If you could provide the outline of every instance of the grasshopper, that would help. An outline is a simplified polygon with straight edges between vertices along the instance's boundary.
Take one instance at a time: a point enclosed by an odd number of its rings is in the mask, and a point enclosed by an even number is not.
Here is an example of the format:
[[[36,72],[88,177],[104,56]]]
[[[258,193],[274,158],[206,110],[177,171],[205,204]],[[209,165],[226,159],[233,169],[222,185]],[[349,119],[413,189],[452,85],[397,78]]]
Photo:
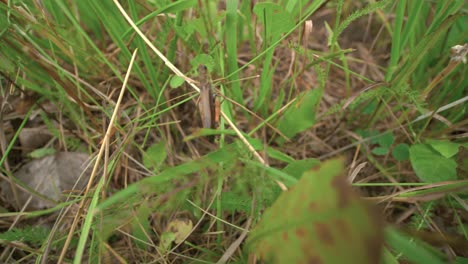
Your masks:
[[[212,90],[211,83],[210,79],[208,78],[207,69],[205,66],[201,65],[198,68],[200,79],[200,96],[199,109],[201,117],[203,128],[214,128],[217,119],[216,114],[216,107],[215,98]]]

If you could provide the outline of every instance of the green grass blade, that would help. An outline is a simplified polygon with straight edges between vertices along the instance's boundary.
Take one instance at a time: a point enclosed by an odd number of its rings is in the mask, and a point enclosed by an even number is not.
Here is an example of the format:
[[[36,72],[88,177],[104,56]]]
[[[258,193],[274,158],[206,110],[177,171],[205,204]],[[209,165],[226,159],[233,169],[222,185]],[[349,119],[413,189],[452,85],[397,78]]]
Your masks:
[[[447,262],[440,259],[440,258],[421,246],[416,244],[414,240],[406,236],[394,229],[388,228],[385,232],[386,242],[395,250],[399,253],[404,254],[402,255],[413,263],[418,264],[442,264]]]
[[[237,12],[238,0],[231,0],[227,2],[227,9],[225,29],[226,46],[227,56],[227,63],[229,80],[234,81],[230,86],[232,95],[234,100],[244,106],[243,93],[240,87],[240,82],[235,81],[239,79],[237,58],[238,58],[237,52],[238,48],[237,44],[238,42],[237,36],[238,16]]]
[[[403,46],[401,40],[401,34],[403,27],[403,22],[405,18],[405,14],[406,6],[407,5],[406,0],[398,2],[395,15],[395,19],[393,31],[392,42],[392,46],[389,67],[388,65],[385,81],[389,81],[393,75],[393,73],[396,69],[398,65],[400,58],[401,50]]]

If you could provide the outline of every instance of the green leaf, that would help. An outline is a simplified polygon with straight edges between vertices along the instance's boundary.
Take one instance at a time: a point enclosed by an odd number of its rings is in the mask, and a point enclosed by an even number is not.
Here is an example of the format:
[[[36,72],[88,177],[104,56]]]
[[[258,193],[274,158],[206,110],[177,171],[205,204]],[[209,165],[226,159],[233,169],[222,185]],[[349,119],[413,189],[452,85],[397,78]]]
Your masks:
[[[170,250],[172,244],[175,240],[176,238],[176,234],[172,232],[163,232],[160,239],[159,247],[163,255],[164,254]]]
[[[403,143],[401,144],[396,145],[392,152],[392,156],[397,160],[400,161],[404,161],[409,159],[409,146],[406,144]]]
[[[455,264],[468,264],[468,258],[462,257],[456,257],[455,262]]]
[[[202,37],[206,37],[207,33],[202,19],[200,18],[196,18],[198,19],[192,19],[187,21],[182,25],[181,30],[182,30],[187,34],[185,35],[190,35],[194,33],[194,32],[198,32],[201,36]]]
[[[293,158],[282,152],[276,149],[271,147],[268,147],[266,148],[268,156],[277,160],[278,160],[289,163],[295,161]]]
[[[173,88],[177,88],[181,86],[185,81],[181,76],[175,75],[173,76],[172,77],[170,81],[170,87]]]
[[[284,172],[298,179],[307,171],[320,164],[320,162],[318,159],[310,158],[308,159],[294,161],[292,162],[283,169],[283,173]]]
[[[222,192],[221,197],[221,203],[223,210],[232,212],[237,211],[241,212],[248,213],[251,211],[252,199],[252,197],[250,197],[241,193],[232,191],[228,191],[226,192]]]
[[[456,143],[444,140],[427,140],[426,142],[433,148],[446,158],[450,158],[457,154],[461,145]]]
[[[52,155],[56,153],[56,150],[53,148],[41,148],[34,150],[27,155],[31,158],[37,159],[42,158],[47,156]]]
[[[381,147],[388,148],[394,143],[394,137],[392,133],[390,132],[389,132],[382,135],[377,138],[378,143]]]
[[[192,67],[196,68],[200,65],[203,65],[207,67],[208,72],[212,72],[214,68],[215,64],[213,57],[207,54],[198,54],[198,55],[194,57],[191,61],[191,63]]]
[[[246,135],[246,139],[252,147],[256,150],[262,150],[264,146],[264,142],[260,139],[259,138],[255,138],[247,136]]]
[[[266,210],[262,220],[252,230],[247,240],[247,247],[266,263],[352,263],[369,264],[379,263],[382,249],[383,237],[382,217],[355,194],[344,176],[343,162],[339,159],[327,161],[311,170],[305,172],[301,179],[288,191],[281,194],[272,207]]]
[[[162,139],[159,143],[151,145],[146,151],[143,155],[143,164],[144,164],[146,168],[155,169],[159,168],[165,160],[167,156],[167,153],[165,149],[165,143]]]
[[[200,17],[195,19],[187,20],[183,24],[181,29],[186,32],[187,35],[192,35],[195,31],[199,33],[201,38],[204,39],[208,38],[207,30],[205,26],[205,22],[203,18]],[[216,25],[225,19],[225,15],[226,13],[225,11],[221,11],[216,14],[216,16],[212,16],[210,21],[209,21],[212,25]]]
[[[267,37],[271,37],[274,39],[278,38],[283,33],[290,31],[295,25],[294,21],[289,13],[281,6],[277,4],[269,2],[263,2],[255,4],[253,11],[258,16],[258,20],[262,22],[264,25],[267,33]]]
[[[44,243],[47,239],[51,229],[41,226],[36,226],[34,227],[30,226],[26,226],[22,228],[12,228],[11,230],[5,231],[0,233],[0,240],[3,240],[11,242],[17,242],[19,241],[23,243],[29,243],[35,245],[40,245]]]
[[[311,90],[300,95],[298,97],[297,103],[293,104],[285,113],[283,117],[278,124],[278,128],[286,137],[290,138],[294,137],[297,133],[301,132],[309,128],[315,124],[315,112],[316,106],[320,100],[321,92],[317,90]]]
[[[389,150],[387,147],[376,147],[372,149],[372,153],[376,155],[383,156],[387,154]]]
[[[376,100],[374,100],[370,102],[362,111],[363,114],[370,115],[375,112],[378,106],[378,101]]]
[[[144,201],[138,208],[138,210],[136,210],[136,214],[131,223],[132,236],[135,238],[134,241],[135,244],[138,248],[143,249],[147,248],[147,247],[150,242],[148,236],[151,231],[151,225],[149,219],[149,217],[152,212],[147,201]]]
[[[410,147],[409,151],[411,164],[416,174],[422,181],[430,183],[452,180],[456,180],[456,167],[457,165],[455,161],[447,158],[441,155],[429,146],[430,145],[423,144],[417,144]]]
[[[370,138],[371,137],[375,137],[370,140],[371,145],[372,144],[378,144],[378,139],[377,135],[379,134],[378,131],[372,130],[364,130],[358,129],[357,131],[356,129],[356,133],[362,137],[364,139]]]

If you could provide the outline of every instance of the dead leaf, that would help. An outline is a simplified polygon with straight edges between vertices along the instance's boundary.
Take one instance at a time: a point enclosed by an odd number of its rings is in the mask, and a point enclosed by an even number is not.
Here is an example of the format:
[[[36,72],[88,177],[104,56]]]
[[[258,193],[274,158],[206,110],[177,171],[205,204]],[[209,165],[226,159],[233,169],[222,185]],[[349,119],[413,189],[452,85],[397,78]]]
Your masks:
[[[187,237],[189,235],[193,228],[193,224],[191,220],[189,219],[176,219],[172,221],[171,221],[166,229],[170,232],[174,233],[176,236],[174,242],[178,244],[183,242]]]
[[[193,224],[190,219],[184,218],[186,219],[175,219],[170,222],[161,236],[160,246],[161,250],[165,251],[169,250],[173,242],[179,244],[183,242],[190,234],[193,228]]]
[[[1,183],[3,194],[11,204],[23,206],[27,203],[27,210],[34,210],[48,208],[55,206],[57,202],[63,201],[66,197],[61,193],[65,191],[68,193],[72,190],[82,190],[87,183],[90,174],[90,170],[87,165],[89,161],[89,155],[84,153],[64,152],[59,152],[54,155],[49,156],[39,159],[32,160],[20,168],[14,175],[20,181],[31,189],[36,191],[39,195],[33,193],[21,187],[16,187],[18,194],[18,204],[15,200],[10,183],[5,181]],[[28,202],[31,196],[31,200],[28,204]]]

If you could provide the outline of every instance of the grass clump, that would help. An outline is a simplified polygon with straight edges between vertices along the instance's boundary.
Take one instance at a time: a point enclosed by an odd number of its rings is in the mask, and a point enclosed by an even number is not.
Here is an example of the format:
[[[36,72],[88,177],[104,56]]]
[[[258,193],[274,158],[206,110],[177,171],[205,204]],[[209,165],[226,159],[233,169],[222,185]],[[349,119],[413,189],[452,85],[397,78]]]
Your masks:
[[[348,256],[342,241],[364,233],[377,247],[371,249],[356,238],[356,254],[362,263],[374,263],[376,258],[385,263],[441,263],[449,261],[466,261],[466,180],[466,86],[466,6],[463,1],[279,1],[275,2],[223,1],[72,1],[0,1],[0,70],[1,74],[0,135],[2,181],[37,196],[40,190],[32,190],[14,178],[18,168],[31,161],[30,152],[48,149],[92,154],[90,169],[82,175],[89,179],[85,190],[64,191],[66,198],[55,206],[26,212],[3,197],[0,243],[3,247],[0,262],[42,262],[203,263],[252,263],[256,258],[277,264],[285,259],[339,261],[325,245]],[[208,100],[198,100],[200,88],[209,83],[218,102],[207,108],[215,118],[216,127],[203,129],[198,105]],[[354,193],[381,206],[378,214]],[[208,76],[199,73],[200,66],[206,67]],[[287,249],[294,255],[275,254]],[[32,130],[34,142],[24,135]]]

